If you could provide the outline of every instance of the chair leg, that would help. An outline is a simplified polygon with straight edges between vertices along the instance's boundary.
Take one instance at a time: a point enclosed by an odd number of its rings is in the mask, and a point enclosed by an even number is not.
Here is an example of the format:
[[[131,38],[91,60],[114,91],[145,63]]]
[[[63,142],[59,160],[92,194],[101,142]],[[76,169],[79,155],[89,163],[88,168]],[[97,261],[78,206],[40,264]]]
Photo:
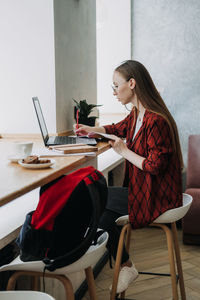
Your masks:
[[[73,286],[72,286],[71,282],[66,276],[62,275],[58,275],[54,276],[48,276],[46,277],[56,278],[62,282],[64,286],[66,295],[66,300],[73,300],[75,299],[74,296]]]
[[[93,268],[89,267],[85,269],[85,273],[88,285],[88,287],[90,298],[92,300],[97,300],[96,291],[94,278],[92,269]]]
[[[178,240],[178,238],[176,224],[174,221],[171,225],[172,227],[172,233],[174,241],[174,245],[176,260],[178,273],[179,277],[179,281],[181,297],[182,300],[186,300],[186,296],[184,284],[184,280],[183,276],[182,265],[181,261],[180,250]]]
[[[39,278],[37,276],[33,276],[32,278],[31,276],[31,290],[35,291],[39,291]]]
[[[121,232],[119,241],[118,246],[117,254],[116,259],[114,270],[113,280],[112,284],[112,288],[110,298],[110,300],[115,300],[117,287],[118,279],[121,265],[121,261],[123,248],[125,237],[127,233],[127,238],[126,249],[130,250],[129,249],[130,243],[130,239],[131,225],[129,224],[125,224],[127,225],[124,225]],[[122,294],[125,295],[125,293]]]
[[[8,281],[6,290],[8,291],[9,290],[14,290],[16,285],[16,282],[19,277],[24,275],[24,273],[20,271],[16,271],[16,272],[12,274]]]
[[[17,271],[13,274],[12,274],[8,281],[7,288],[7,290],[14,290],[16,285],[16,282],[20,276],[27,275],[22,271]],[[31,277],[31,290],[36,291],[40,290],[39,289],[39,287],[38,276],[35,276]]]
[[[168,251],[170,267],[171,280],[172,286],[173,300],[178,300],[178,294],[176,281],[176,277],[175,262],[174,257],[173,242],[172,233],[171,231],[166,225],[158,223],[153,223],[149,225],[152,226],[159,227],[163,229],[166,235],[167,241]]]
[[[62,275],[47,273],[45,273],[45,277],[52,278],[54,278],[61,281],[64,286],[66,295],[66,300],[74,300],[74,295],[73,288],[71,282],[66,276]],[[15,287],[16,282],[19,277],[22,276],[30,276],[43,277],[43,273],[42,272],[26,271],[16,271],[10,278],[7,285],[7,290],[13,290]]]

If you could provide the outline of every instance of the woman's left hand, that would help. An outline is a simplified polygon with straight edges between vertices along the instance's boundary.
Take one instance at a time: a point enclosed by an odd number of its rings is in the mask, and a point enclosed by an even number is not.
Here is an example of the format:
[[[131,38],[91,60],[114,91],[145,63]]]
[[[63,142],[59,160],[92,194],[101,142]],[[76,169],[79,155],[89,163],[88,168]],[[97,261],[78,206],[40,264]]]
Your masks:
[[[111,140],[109,142],[110,146],[111,145],[115,152],[116,152],[122,156],[124,156],[124,155],[127,150],[128,149],[126,144],[125,144],[123,140],[115,136],[115,141]]]

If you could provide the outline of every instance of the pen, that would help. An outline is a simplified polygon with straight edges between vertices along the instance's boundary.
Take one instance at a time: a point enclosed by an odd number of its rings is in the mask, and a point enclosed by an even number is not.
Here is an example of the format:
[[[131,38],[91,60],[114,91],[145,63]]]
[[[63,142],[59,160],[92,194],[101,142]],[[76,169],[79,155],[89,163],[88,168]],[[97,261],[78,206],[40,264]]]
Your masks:
[[[77,108],[76,115],[76,129],[80,128],[79,127],[79,110]]]

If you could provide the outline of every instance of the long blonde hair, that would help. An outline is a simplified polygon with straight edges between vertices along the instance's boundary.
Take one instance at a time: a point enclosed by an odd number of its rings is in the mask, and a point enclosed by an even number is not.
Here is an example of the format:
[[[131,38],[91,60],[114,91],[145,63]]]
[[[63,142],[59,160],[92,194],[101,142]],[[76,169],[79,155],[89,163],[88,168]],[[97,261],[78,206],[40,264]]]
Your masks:
[[[174,152],[178,155],[180,162],[182,168],[183,166],[183,160],[180,143],[177,127],[176,123],[168,109],[164,101],[157,90],[151,77],[149,73],[145,67],[140,62],[133,60],[127,60],[117,67],[115,71],[120,73],[127,81],[134,77],[136,84],[134,89],[137,97],[146,110],[156,113],[164,118],[167,122],[169,126],[172,137]]]

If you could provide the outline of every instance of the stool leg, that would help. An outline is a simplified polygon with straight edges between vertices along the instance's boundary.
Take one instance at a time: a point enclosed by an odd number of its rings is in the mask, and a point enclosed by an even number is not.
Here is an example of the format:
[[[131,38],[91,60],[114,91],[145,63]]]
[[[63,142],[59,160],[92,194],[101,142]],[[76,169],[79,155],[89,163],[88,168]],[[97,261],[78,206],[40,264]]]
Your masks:
[[[121,265],[121,262],[123,247],[126,233],[130,231],[128,230],[131,230],[131,225],[129,224],[125,224],[127,225],[124,225],[121,232],[119,241],[118,246],[117,254],[116,259],[114,270],[113,280],[112,284],[112,288],[110,298],[110,300],[115,300],[117,287],[119,274]],[[130,245],[130,241],[128,242],[127,240],[128,244],[129,245]],[[130,240],[130,233],[129,235],[128,234]]]
[[[130,245],[131,236],[131,232],[132,228],[131,229],[131,224],[129,223],[130,224],[126,224],[128,225],[127,229],[126,242],[126,249],[127,253],[129,253]]]
[[[182,267],[180,252],[180,248],[179,247],[177,231],[176,224],[174,221],[171,225],[172,227],[172,231],[174,242],[175,255],[176,255],[177,268],[179,277],[180,290],[181,294],[181,298],[182,300],[186,300],[186,296],[185,292],[184,281]]]
[[[130,247],[131,233],[131,226],[132,225],[128,224],[129,226],[127,227],[126,240],[126,249],[127,253],[129,253]],[[124,299],[125,297],[125,292],[127,291],[123,291],[120,296],[121,296],[121,299]]]
[[[88,285],[89,292],[90,298],[92,300],[97,300],[96,291],[94,279],[93,272],[91,267],[89,267],[85,269],[85,272]]]
[[[151,226],[159,227],[163,229],[166,235],[167,240],[168,252],[169,257],[170,269],[171,278],[172,286],[173,300],[178,300],[178,294],[176,280],[176,275],[175,264],[174,255],[173,244],[172,233],[171,231],[166,225],[158,223],[152,223]]]

